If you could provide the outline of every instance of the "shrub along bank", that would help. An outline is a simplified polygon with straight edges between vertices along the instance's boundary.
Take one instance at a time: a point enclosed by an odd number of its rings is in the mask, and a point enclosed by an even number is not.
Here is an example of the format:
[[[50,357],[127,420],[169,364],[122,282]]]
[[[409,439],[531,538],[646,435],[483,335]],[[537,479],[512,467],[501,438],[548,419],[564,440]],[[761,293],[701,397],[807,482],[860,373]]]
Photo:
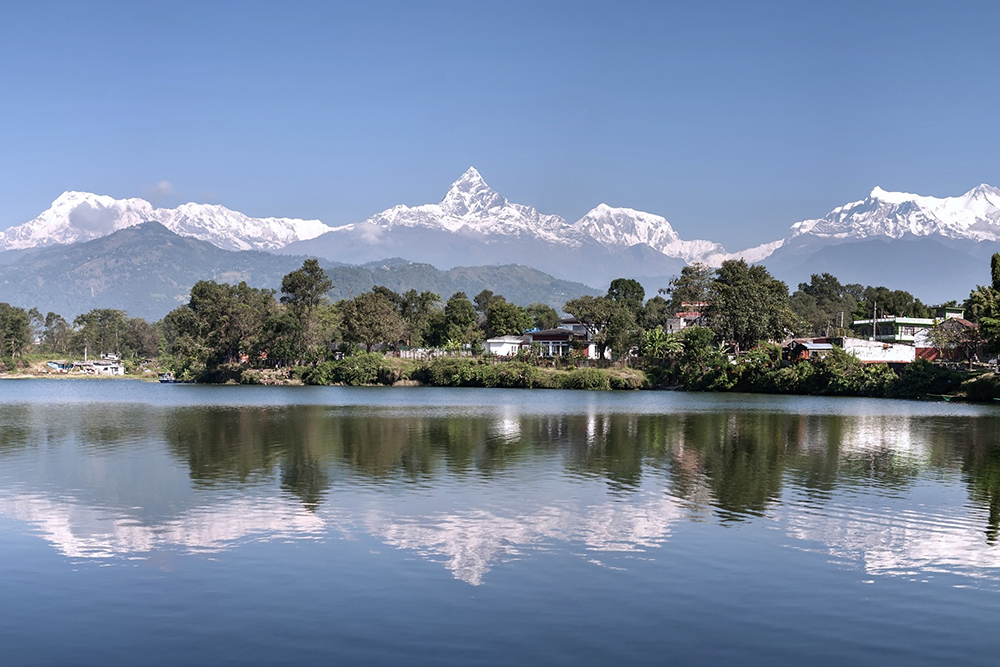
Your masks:
[[[647,385],[645,372],[634,369],[604,369],[586,368],[571,370],[542,369],[521,361],[495,363],[482,359],[441,357],[427,362],[409,362],[386,358],[376,353],[361,353],[338,360],[325,362],[302,372],[301,377],[306,384],[322,385],[341,384],[350,386],[367,385],[391,385],[401,381],[415,381],[425,385],[448,387],[607,389],[640,389]]]
[[[782,363],[780,347],[770,344],[763,344],[745,354],[735,363],[695,327],[683,337],[684,347],[673,357],[647,361],[644,370],[628,368],[583,368],[568,370],[538,367],[523,361],[496,362],[485,358],[443,357],[424,362],[387,358],[377,353],[361,353],[296,371],[304,383],[318,385],[389,385],[407,381],[432,386],[455,387],[544,388],[605,390],[614,389],[675,388],[684,390],[869,397],[918,398],[930,395],[963,392],[971,400],[989,400],[1000,395],[1000,379],[992,375],[963,383],[967,376],[941,368],[924,360],[917,360],[898,372],[883,364],[866,364],[838,348],[822,360]]]

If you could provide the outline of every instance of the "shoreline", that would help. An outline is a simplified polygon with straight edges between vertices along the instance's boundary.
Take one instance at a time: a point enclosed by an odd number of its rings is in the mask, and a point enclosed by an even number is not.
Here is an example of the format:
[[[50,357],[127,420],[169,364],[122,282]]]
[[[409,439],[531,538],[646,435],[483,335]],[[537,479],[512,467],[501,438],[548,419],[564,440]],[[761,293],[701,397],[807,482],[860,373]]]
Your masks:
[[[648,392],[678,392],[696,394],[713,394],[717,395],[738,394],[769,396],[804,396],[820,398],[861,398],[877,400],[898,400],[928,403],[963,403],[975,405],[999,404],[1000,398],[988,397],[978,400],[964,395],[930,394],[909,397],[895,396],[840,395],[816,393],[734,391],[718,391],[691,389],[680,387],[644,387],[632,389],[605,388],[553,387],[549,386],[517,387],[458,386],[433,384],[410,379],[402,379],[388,385],[379,383],[365,384],[349,384],[341,382],[322,385],[310,385],[298,379],[291,379],[287,382],[260,384],[243,384],[235,382],[212,383],[206,382],[183,383],[211,387],[297,387],[420,388],[489,389],[565,390],[570,391]],[[152,384],[161,384],[157,377],[119,376],[66,375],[0,374],[0,380],[41,380],[64,381],[94,380],[105,381],[134,381]]]

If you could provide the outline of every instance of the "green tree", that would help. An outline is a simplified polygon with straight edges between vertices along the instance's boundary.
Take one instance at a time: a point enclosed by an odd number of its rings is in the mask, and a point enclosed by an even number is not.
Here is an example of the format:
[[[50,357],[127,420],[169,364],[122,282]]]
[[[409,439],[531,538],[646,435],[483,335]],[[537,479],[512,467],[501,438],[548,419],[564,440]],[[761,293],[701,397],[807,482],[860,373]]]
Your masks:
[[[32,341],[31,330],[31,319],[29,313],[25,309],[13,306],[7,303],[0,303],[0,356],[14,360],[20,357],[30,346]]]
[[[657,295],[647,301],[641,314],[640,325],[645,330],[649,330],[667,326],[668,320],[674,318],[677,313],[672,308],[669,302],[661,296]]]
[[[422,345],[428,337],[431,317],[436,310],[440,309],[441,297],[437,294],[427,291],[418,292],[413,288],[401,295],[401,314],[405,323],[405,338],[408,345]]]
[[[434,323],[433,344],[443,346],[450,342],[454,344],[474,344],[483,338],[483,332],[477,327],[478,317],[474,307],[464,292],[456,292],[448,300],[440,317],[436,318]]]
[[[885,316],[924,318],[932,317],[931,309],[908,292],[901,290],[891,290],[883,286],[867,286],[858,301],[854,313],[855,319],[871,319],[877,305],[879,319]]]
[[[209,281],[199,281],[192,287],[188,304],[172,311],[164,319],[164,334],[169,354],[185,357],[174,361],[183,369],[203,369],[229,363],[239,363],[244,354],[255,364],[260,362],[268,341],[266,324],[278,308],[273,290],[252,288],[244,282],[234,285]]]
[[[124,311],[115,309],[94,309],[73,319],[76,331],[74,337],[74,346],[78,353],[93,356],[112,353],[118,355],[122,355],[122,344],[127,326],[127,318]]]
[[[519,335],[531,328],[532,324],[530,316],[524,308],[506,301],[503,297],[493,297],[487,310],[485,328],[487,337],[492,337],[508,335]]]
[[[990,352],[1000,352],[1000,253],[995,253],[991,258],[991,276],[993,283],[989,286],[979,286],[974,289],[964,303],[966,316],[979,324],[979,336],[987,342]]]
[[[560,319],[558,312],[553,308],[546,304],[536,302],[529,305],[526,309],[534,327],[540,330],[552,329],[558,326]]]
[[[595,297],[587,294],[576,299],[570,300],[564,306],[565,311],[575,317],[587,328],[590,339],[598,346],[598,356],[603,357],[608,345],[606,330],[609,323],[620,307],[605,296]]]
[[[54,354],[65,354],[69,351],[70,339],[72,332],[71,326],[62,316],[49,311],[45,317],[43,330],[41,338],[44,350],[49,353]]]
[[[492,290],[484,289],[474,297],[473,301],[475,309],[483,318],[488,314],[489,309],[493,302],[499,298],[504,298],[497,295],[496,296]]]
[[[122,338],[122,350],[124,356],[141,359],[157,357],[161,342],[160,337],[154,326],[141,318],[132,318],[127,320]]]
[[[765,267],[758,265],[749,265],[742,260],[726,260],[716,271],[707,312],[710,327],[721,340],[734,344],[738,349],[749,349],[760,340],[781,340],[794,324],[795,317],[789,306],[787,285],[770,275]]]
[[[674,313],[681,311],[683,303],[704,303],[710,300],[713,281],[713,268],[705,264],[695,263],[683,268],[680,275],[670,280],[668,286],[659,290],[663,294],[670,297],[671,307]]]
[[[606,295],[611,301],[624,307],[632,314],[633,318],[639,317],[642,309],[645,298],[645,290],[639,282],[633,279],[623,278],[617,278],[612,280]]]
[[[610,315],[601,334],[602,341],[611,351],[613,359],[625,359],[631,352],[640,343],[640,335],[633,312],[627,305],[620,303],[613,303]]]
[[[397,344],[404,336],[405,324],[394,303],[383,293],[373,291],[362,294],[341,304],[345,340],[362,344],[369,353],[376,344]]]
[[[316,259],[306,259],[303,263],[302,267],[284,276],[281,286],[281,303],[285,304],[298,325],[285,333],[294,339],[293,345],[296,352],[296,359],[300,363],[310,356],[315,358],[318,345],[316,311],[327,299],[327,293],[333,288],[333,284]]]
[[[799,283],[797,291],[790,297],[790,304],[793,310],[805,325],[803,333],[814,335],[820,335],[841,333],[853,323],[853,315],[863,291],[862,286],[855,284],[843,286],[836,277],[828,273],[812,275],[809,283]]]

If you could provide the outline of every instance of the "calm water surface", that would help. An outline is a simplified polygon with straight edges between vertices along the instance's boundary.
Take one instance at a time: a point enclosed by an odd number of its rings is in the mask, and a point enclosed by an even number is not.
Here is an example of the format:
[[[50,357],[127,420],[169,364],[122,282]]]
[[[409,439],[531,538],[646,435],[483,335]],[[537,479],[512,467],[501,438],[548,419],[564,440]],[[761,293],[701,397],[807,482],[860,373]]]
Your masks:
[[[202,387],[117,381],[0,380],[0,664],[9,665],[551,664],[556,665],[686,664],[837,665],[996,664],[1000,641],[1000,407],[867,400],[727,395],[448,389]]]

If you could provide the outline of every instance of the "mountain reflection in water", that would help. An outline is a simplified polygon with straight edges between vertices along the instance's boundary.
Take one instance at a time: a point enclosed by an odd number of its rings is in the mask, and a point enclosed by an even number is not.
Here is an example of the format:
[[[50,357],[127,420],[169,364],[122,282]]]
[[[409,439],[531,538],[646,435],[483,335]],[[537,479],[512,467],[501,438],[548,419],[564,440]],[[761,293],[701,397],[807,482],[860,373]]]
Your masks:
[[[796,413],[788,410],[732,409],[629,413],[613,410],[539,413],[512,406],[489,409],[313,405],[163,406],[130,403],[45,405],[11,403],[0,412],[0,513],[25,524],[70,558],[145,558],[158,551],[219,552],[252,540],[349,538],[362,534],[444,565],[456,578],[477,586],[495,565],[567,544],[586,560],[607,565],[604,554],[655,553],[680,522],[695,521],[731,526],[760,521],[776,527],[798,548],[819,549],[876,575],[948,572],[979,580],[998,580],[1000,561],[995,545],[1000,531],[1000,419],[988,412],[963,415]]]

